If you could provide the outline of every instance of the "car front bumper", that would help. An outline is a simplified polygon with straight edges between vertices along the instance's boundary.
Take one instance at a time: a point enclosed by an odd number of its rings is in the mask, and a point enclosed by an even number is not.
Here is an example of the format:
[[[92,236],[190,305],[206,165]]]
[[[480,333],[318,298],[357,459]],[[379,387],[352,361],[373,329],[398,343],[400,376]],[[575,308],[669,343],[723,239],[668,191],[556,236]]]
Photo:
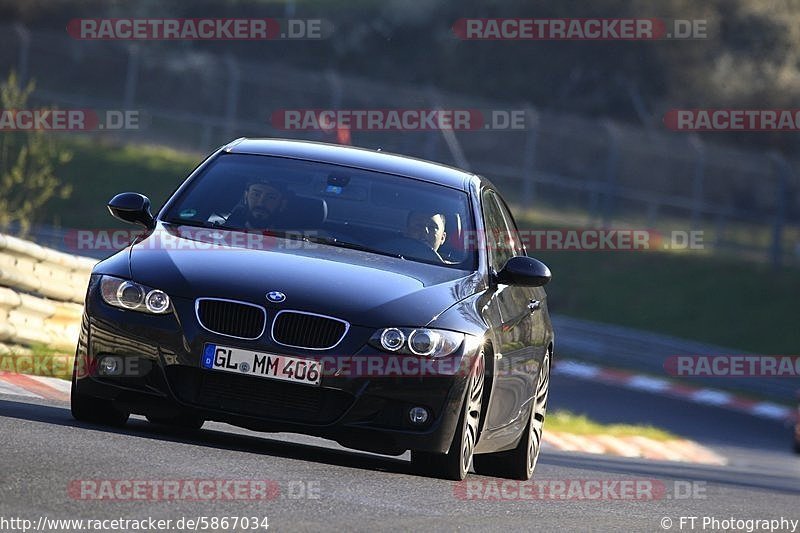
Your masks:
[[[132,413],[162,417],[184,413],[260,431],[301,433],[332,439],[347,447],[387,454],[400,454],[409,449],[445,453],[452,440],[464,397],[468,372],[480,351],[480,346],[463,346],[432,372],[418,372],[408,375],[359,375],[353,372],[338,375],[326,371],[319,387],[201,368],[201,354],[206,343],[306,358],[343,358],[382,356],[365,343],[375,329],[351,326],[346,338],[334,351],[312,352],[295,350],[274,344],[266,333],[256,341],[245,341],[208,332],[199,325],[195,316],[193,300],[173,298],[173,313],[154,315],[115,308],[105,303],[99,293],[99,276],[93,276],[88,290],[76,358],[75,388],[80,394],[110,401],[120,409]],[[431,413],[425,424],[414,426],[407,413],[415,406],[425,407]],[[110,355],[121,363],[114,375],[104,375],[97,363]]]

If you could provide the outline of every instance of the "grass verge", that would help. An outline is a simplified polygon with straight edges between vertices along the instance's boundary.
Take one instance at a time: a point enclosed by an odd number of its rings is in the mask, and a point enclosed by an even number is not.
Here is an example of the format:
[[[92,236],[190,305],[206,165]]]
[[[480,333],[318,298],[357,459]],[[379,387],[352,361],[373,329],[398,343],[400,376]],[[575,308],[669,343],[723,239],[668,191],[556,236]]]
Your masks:
[[[664,441],[678,439],[678,436],[661,429],[648,425],[614,424],[602,424],[591,420],[585,415],[562,410],[558,410],[547,414],[545,425],[545,431],[561,432],[579,435],[609,435],[617,437],[641,436],[660,441]]]
[[[117,193],[129,191],[142,193],[150,198],[154,213],[175,189],[203,159],[203,155],[182,152],[163,147],[135,145],[120,146],[92,139],[63,139],[64,147],[73,152],[73,159],[58,172],[60,179],[73,185],[73,192],[69,199],[53,199],[44,210],[50,215],[40,222],[71,228],[107,228],[126,227],[123,223],[111,218],[106,209],[106,203]]]
[[[790,267],[776,272],[768,265],[705,252],[670,252],[660,251],[538,251],[531,254],[545,262],[554,274],[547,288],[549,309],[554,313],[652,331],[760,354],[795,355],[800,345],[800,328],[796,327],[796,300],[800,290],[800,269]],[[522,216],[518,221],[520,229],[547,229],[547,222]]]

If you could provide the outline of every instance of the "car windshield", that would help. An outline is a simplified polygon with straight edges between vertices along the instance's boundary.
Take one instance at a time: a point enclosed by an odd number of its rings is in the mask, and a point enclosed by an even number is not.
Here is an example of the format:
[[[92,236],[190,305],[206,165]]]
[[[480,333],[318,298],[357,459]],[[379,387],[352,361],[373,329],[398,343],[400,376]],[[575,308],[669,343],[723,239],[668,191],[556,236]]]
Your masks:
[[[222,154],[209,164],[170,205],[163,218],[165,222],[184,225],[216,227],[239,231],[257,231],[349,248],[462,270],[476,270],[476,251],[465,245],[474,228],[469,199],[466,193],[449,187],[400,176],[324,163],[260,155]]]

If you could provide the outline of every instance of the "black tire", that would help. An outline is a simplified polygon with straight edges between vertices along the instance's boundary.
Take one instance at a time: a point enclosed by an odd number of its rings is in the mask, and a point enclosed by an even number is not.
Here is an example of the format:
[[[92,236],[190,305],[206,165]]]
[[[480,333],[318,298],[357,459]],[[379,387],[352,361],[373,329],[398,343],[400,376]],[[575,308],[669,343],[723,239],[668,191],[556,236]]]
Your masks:
[[[411,455],[412,468],[424,475],[459,481],[465,479],[471,465],[474,450],[477,443],[485,378],[485,362],[483,352],[477,359],[468,381],[467,389],[453,440],[447,453],[443,454],[417,451],[412,450]]]
[[[526,431],[514,449],[496,453],[474,455],[473,462],[476,473],[483,475],[520,480],[527,480],[532,477],[540,453],[543,427],[546,413],[547,401],[549,393],[549,383],[551,356],[548,351],[543,359],[542,368],[537,381],[537,386]]]
[[[147,420],[151,423],[159,425],[190,430],[199,430],[204,425],[205,420],[195,415],[184,413],[171,417],[162,417],[146,415]]]
[[[74,369],[72,381],[70,402],[71,404],[71,413],[74,419],[85,422],[120,427],[125,425],[130,415],[126,412],[121,411],[115,408],[110,400],[92,397],[77,392],[75,371]]]

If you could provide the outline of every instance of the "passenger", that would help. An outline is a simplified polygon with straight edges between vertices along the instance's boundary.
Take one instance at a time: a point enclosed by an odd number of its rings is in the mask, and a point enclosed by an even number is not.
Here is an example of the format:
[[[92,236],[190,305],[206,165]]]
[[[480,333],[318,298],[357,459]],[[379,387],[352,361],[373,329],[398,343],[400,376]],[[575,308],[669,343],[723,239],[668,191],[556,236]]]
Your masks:
[[[445,262],[438,251],[446,239],[445,224],[445,219],[444,214],[421,211],[411,211],[408,216],[405,236],[424,243],[440,261]]]

